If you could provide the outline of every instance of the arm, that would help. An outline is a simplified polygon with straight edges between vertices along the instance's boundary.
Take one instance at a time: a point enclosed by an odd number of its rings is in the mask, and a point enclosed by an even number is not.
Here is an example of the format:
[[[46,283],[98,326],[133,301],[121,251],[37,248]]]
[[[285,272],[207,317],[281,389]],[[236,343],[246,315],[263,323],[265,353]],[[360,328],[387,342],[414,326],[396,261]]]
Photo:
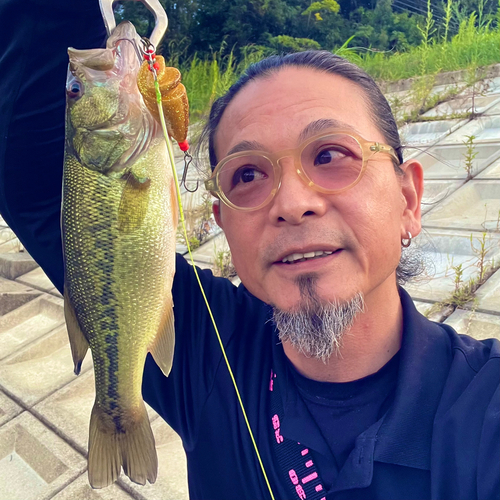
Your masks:
[[[106,34],[97,0],[70,2],[64,0],[36,1],[2,0],[0,4],[0,18],[2,27],[0,31],[0,102],[0,213],[32,256],[40,265],[57,288],[62,291],[63,280],[62,247],[60,232],[61,187],[64,145],[65,85],[68,62],[67,49],[70,45],[77,48],[99,47],[103,44]]]

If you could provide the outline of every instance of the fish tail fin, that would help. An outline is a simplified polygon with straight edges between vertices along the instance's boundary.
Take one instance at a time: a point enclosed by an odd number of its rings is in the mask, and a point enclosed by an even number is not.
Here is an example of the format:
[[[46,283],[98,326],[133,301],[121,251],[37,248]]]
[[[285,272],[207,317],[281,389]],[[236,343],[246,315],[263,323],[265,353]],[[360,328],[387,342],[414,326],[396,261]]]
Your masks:
[[[121,464],[121,456],[118,436],[115,426],[110,422],[111,418],[103,412],[95,402],[91,413],[89,439],[88,474],[90,485],[94,488],[102,488],[111,484],[117,480],[120,474]]]
[[[94,488],[104,488],[117,480],[122,466],[126,475],[135,483],[143,485],[148,481],[154,483],[157,476],[157,457],[154,438],[144,403],[141,402],[141,408],[132,416],[120,418],[120,430],[116,429],[118,424],[95,403],[91,414],[89,440],[88,472],[90,485]]]
[[[158,463],[154,437],[152,431],[146,409],[144,404],[141,400],[140,414],[133,428],[120,435],[121,450],[122,454],[123,468],[126,475],[134,482],[142,485],[146,484],[146,480],[153,484],[156,480],[157,476]]]

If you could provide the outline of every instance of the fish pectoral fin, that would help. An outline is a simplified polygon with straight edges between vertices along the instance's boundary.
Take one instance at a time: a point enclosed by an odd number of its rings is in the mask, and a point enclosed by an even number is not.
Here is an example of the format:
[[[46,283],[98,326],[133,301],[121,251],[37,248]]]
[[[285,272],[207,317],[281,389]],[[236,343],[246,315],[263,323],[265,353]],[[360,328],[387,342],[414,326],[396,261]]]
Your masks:
[[[71,348],[74,365],[74,371],[75,375],[80,375],[81,367],[89,346],[89,344],[82,331],[79,324],[72,304],[69,297],[67,286],[65,284],[64,289],[64,312],[69,339]]]
[[[149,202],[149,189],[151,182],[149,178],[136,176],[133,172],[129,172],[126,176],[126,180],[120,202],[118,214],[118,229],[122,232],[129,233],[140,227],[146,215]]]
[[[106,412],[95,403],[91,413],[89,438],[88,472],[89,482],[92,488],[104,488],[117,480],[122,466],[125,473],[133,482],[144,486],[147,481],[154,483],[157,477],[158,462],[154,438],[145,406],[141,400],[141,405],[129,413],[125,412],[121,415],[111,415]]]
[[[166,306],[158,332],[152,344],[149,349],[156,363],[161,369],[165,376],[168,376],[172,367],[175,343],[174,311],[173,313],[172,301]]]

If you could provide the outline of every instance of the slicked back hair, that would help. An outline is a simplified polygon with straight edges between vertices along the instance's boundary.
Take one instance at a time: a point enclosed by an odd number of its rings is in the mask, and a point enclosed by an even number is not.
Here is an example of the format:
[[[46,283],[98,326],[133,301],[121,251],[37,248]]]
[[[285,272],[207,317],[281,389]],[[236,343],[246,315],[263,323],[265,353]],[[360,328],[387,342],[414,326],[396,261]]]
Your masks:
[[[262,60],[250,66],[226,94],[215,101],[212,106],[208,121],[203,130],[197,147],[199,152],[208,145],[209,159],[212,171],[218,162],[215,152],[214,141],[217,128],[225,110],[237,93],[251,81],[271,76],[286,67],[304,67],[323,72],[341,76],[353,82],[361,89],[373,122],[385,138],[385,142],[394,148],[400,163],[403,163],[402,147],[396,122],[388,103],[375,81],[363,70],[354,64],[341,57],[326,51],[306,51],[284,55],[275,55]],[[421,251],[417,248],[403,249],[401,258],[396,271],[397,284],[401,285],[421,274],[425,268]],[[403,171],[399,166],[395,166],[396,173],[403,176]]]
[[[322,72],[341,76],[358,85],[366,102],[374,123],[383,135],[387,144],[393,147],[401,164],[403,163],[402,148],[396,123],[388,103],[375,81],[363,70],[354,64],[341,57],[326,51],[305,51],[284,55],[275,55],[262,60],[248,67],[236,83],[232,85],[226,94],[218,99],[213,103],[208,121],[201,135],[200,146],[204,147],[208,142],[208,148],[210,164],[213,171],[218,161],[215,153],[214,142],[215,134],[223,113],[236,94],[251,81],[273,75],[286,67],[306,67]],[[395,169],[400,172],[399,168]]]

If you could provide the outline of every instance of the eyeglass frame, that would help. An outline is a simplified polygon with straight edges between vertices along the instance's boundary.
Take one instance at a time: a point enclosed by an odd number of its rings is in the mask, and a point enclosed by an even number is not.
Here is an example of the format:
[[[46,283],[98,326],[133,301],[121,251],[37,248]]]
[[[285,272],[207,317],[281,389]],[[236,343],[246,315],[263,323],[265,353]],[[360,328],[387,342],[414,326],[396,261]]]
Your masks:
[[[282,179],[282,167],[279,162],[284,158],[292,157],[297,174],[306,185],[323,194],[338,194],[352,188],[360,181],[364,174],[369,160],[377,153],[389,154],[396,167],[401,164],[399,159],[393,147],[389,145],[375,141],[368,141],[352,131],[337,129],[330,129],[309,138],[296,147],[272,153],[259,150],[248,150],[235,153],[225,157],[216,165],[210,178],[204,182],[205,187],[212,195],[221,200],[229,207],[235,210],[248,212],[257,210],[267,205],[276,195],[281,185]],[[340,189],[329,189],[323,188],[312,181],[303,169],[301,158],[302,153],[307,146],[318,139],[332,135],[347,135],[354,139],[361,148],[363,165],[357,179],[349,185]],[[218,175],[223,166],[230,161],[236,158],[249,155],[254,156],[261,156],[271,162],[275,178],[273,187],[264,201],[256,207],[239,207],[231,202],[220,188],[218,181]]]

